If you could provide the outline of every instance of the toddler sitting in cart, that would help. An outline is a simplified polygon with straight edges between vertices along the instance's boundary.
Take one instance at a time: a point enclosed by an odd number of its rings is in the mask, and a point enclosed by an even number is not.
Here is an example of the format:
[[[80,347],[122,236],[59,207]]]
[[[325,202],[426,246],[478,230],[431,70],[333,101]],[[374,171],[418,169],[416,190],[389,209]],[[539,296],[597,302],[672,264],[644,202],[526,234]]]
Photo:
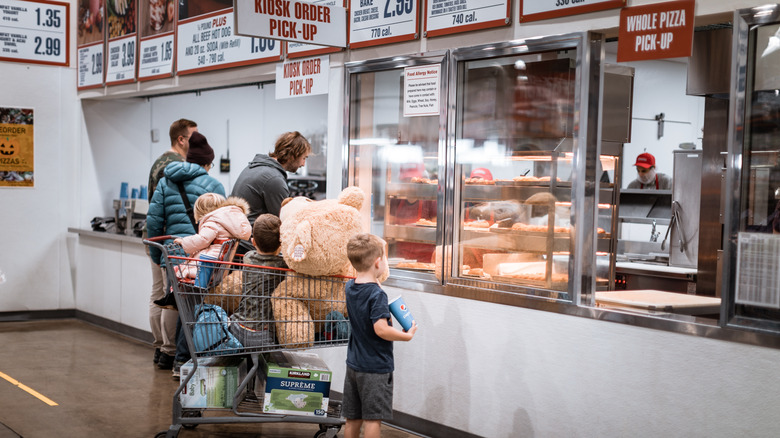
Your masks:
[[[198,197],[193,207],[194,220],[199,224],[198,233],[193,235],[174,239],[174,243],[180,245],[185,253],[190,254],[192,258],[200,258],[203,254],[214,260],[219,260],[222,249],[222,241],[230,239],[250,239],[252,228],[246,216],[249,210],[249,206],[246,201],[238,197],[230,197],[226,199],[221,195],[214,193],[206,193]],[[178,266],[177,278],[196,278],[197,272],[197,266],[192,263],[187,263]]]

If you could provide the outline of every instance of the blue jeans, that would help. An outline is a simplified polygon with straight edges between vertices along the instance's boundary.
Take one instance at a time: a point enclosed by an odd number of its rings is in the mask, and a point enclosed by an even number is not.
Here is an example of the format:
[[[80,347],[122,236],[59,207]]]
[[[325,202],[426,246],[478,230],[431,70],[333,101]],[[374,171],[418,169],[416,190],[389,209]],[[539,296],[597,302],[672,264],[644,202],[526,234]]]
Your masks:
[[[187,362],[191,358],[190,353],[184,332],[183,333],[181,319],[177,317],[176,338],[176,352],[174,360],[177,362]]]

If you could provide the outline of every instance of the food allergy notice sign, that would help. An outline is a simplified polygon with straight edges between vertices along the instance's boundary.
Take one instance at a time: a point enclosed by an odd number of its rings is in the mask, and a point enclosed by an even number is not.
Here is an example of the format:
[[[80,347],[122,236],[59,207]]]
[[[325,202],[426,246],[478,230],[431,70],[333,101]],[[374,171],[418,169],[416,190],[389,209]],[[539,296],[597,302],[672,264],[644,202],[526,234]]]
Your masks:
[[[621,10],[618,45],[617,62],[623,62],[691,56],[694,27],[694,10],[695,2],[691,0],[682,0],[625,8]]]
[[[439,115],[440,105],[439,106],[440,86],[440,72],[441,66],[437,64],[430,65],[409,67],[404,68],[404,117],[430,116]]]
[[[418,17],[418,0],[350,0],[349,33],[349,48],[358,48],[417,39],[419,26]]]
[[[425,28],[427,37],[456,33],[506,25],[510,23],[510,2],[506,0],[426,0]]]
[[[234,10],[230,8],[179,22],[177,34],[176,57],[177,74],[188,74],[203,71],[275,61],[281,60],[281,42],[277,40],[239,36],[235,34]]]
[[[65,66],[69,66],[69,5],[65,3],[45,1],[34,2],[30,1],[8,0],[0,0],[0,60]]]

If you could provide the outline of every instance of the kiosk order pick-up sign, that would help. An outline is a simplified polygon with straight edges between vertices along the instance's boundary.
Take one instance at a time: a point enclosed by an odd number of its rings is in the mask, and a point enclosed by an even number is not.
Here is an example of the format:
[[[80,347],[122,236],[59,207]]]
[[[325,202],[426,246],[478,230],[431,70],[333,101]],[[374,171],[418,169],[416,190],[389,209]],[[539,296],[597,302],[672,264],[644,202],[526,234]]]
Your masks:
[[[346,47],[346,9],[343,7],[292,0],[258,0],[253,2],[236,2],[235,8],[235,21],[236,33],[240,35],[275,39],[327,46]]]

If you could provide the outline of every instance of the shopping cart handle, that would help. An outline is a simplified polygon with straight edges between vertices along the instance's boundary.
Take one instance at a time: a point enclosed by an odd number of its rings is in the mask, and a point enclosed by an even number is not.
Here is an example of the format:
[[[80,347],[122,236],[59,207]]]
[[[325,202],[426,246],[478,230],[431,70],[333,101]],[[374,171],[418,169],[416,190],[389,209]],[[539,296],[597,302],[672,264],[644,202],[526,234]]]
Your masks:
[[[176,236],[168,235],[163,235],[165,236],[160,236],[152,237],[144,240],[146,240],[152,242],[159,242],[168,240],[172,240],[176,238]]]

